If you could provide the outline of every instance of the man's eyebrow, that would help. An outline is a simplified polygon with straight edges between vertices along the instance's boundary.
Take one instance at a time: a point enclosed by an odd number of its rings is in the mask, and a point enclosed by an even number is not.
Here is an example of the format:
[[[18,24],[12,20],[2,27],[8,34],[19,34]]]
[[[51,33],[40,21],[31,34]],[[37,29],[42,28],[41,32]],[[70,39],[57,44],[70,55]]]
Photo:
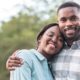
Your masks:
[[[67,19],[67,17],[62,17],[59,19]]]
[[[66,17],[62,17],[59,19],[68,19],[74,17],[79,18],[75,15],[71,15],[73,16]]]

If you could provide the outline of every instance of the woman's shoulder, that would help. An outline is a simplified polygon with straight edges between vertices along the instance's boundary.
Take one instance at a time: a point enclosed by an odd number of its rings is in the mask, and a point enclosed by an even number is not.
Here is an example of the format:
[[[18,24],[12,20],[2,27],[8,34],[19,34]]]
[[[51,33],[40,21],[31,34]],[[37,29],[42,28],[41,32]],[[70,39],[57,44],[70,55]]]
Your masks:
[[[23,49],[18,51],[17,50],[16,56],[22,58],[22,59],[27,61],[30,60],[34,59],[35,58],[34,51],[33,49],[27,50],[28,49]]]
[[[33,54],[31,52],[31,48],[30,50],[24,49],[20,49],[22,50],[18,50],[16,53],[16,56],[22,59],[24,64],[23,66],[25,65],[29,65],[27,66],[32,67],[33,63]]]
[[[18,50],[16,54],[16,56],[24,56],[25,57],[31,55],[31,51],[30,53],[31,49],[30,50],[24,49],[20,49],[22,50]]]

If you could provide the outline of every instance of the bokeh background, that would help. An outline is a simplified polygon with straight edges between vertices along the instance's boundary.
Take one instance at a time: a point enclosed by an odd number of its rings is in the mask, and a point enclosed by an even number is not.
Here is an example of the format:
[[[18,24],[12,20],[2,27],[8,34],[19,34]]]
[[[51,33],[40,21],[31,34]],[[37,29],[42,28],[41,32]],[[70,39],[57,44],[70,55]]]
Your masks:
[[[0,0],[0,80],[9,80],[9,71],[5,69],[7,68],[5,67],[7,59],[15,50],[20,49],[27,49],[34,48],[36,43],[36,37],[38,32],[41,28],[42,27],[46,24],[54,22],[57,22],[57,16],[56,11],[59,5],[64,2],[69,1],[71,1],[69,0]],[[70,0],[73,1],[79,3],[80,3],[80,1],[79,0]]]

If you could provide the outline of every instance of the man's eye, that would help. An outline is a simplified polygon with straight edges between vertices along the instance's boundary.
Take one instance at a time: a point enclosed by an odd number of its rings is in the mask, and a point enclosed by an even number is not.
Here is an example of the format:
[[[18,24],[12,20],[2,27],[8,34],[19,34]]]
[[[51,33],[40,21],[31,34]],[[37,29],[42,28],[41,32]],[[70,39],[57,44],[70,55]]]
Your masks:
[[[60,18],[60,21],[65,22],[66,20],[66,18],[62,18],[61,20]]]
[[[76,17],[74,16],[70,18],[71,21],[75,21],[80,20]]]

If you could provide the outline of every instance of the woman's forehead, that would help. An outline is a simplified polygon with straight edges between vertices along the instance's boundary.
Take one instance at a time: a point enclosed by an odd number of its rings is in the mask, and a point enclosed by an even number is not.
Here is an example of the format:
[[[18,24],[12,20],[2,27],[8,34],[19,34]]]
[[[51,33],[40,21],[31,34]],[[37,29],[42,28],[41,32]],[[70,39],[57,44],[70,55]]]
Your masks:
[[[48,29],[45,33],[56,33],[57,35],[61,35],[61,32],[58,26],[54,26],[56,27],[52,27]]]
[[[55,26],[51,27],[46,30],[47,32],[51,31],[55,32],[53,31],[59,31],[59,27],[58,26]]]

